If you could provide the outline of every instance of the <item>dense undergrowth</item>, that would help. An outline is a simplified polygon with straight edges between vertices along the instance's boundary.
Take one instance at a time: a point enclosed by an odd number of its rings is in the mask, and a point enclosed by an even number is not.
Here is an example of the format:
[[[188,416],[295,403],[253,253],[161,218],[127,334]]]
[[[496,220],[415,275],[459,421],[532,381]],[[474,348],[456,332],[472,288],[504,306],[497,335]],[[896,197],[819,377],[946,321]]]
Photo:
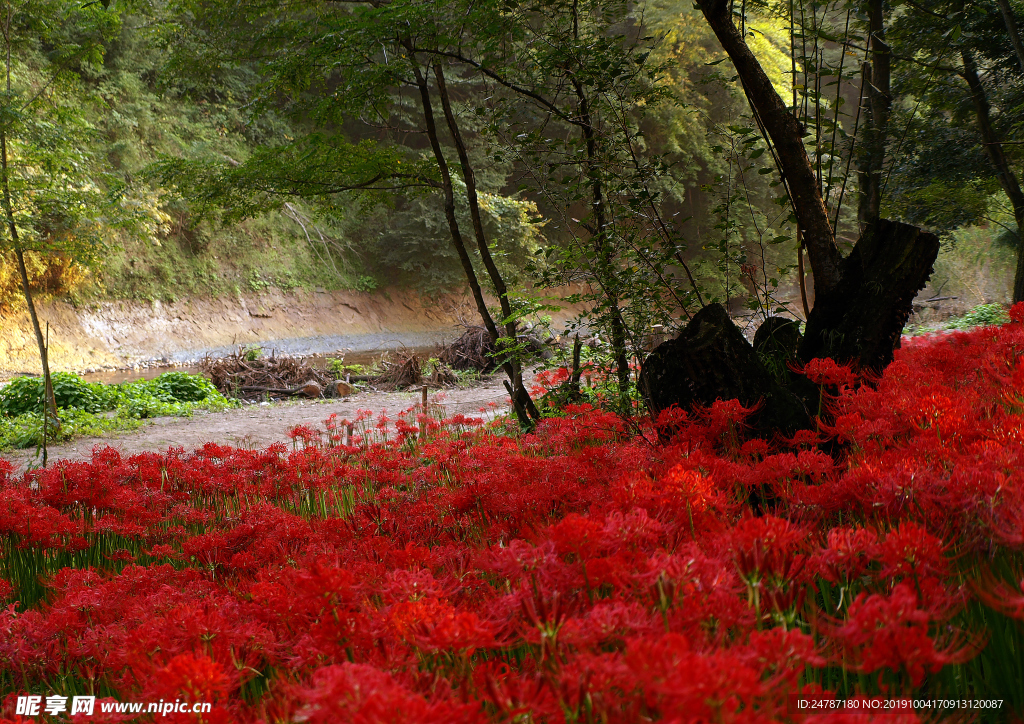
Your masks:
[[[237,404],[221,395],[205,377],[181,372],[168,372],[150,380],[140,380],[113,385],[90,383],[71,373],[58,372],[52,375],[55,401],[60,412],[60,426],[47,425],[47,442],[59,442],[81,436],[135,429],[142,419],[160,416],[189,416],[197,409],[215,411],[229,408]],[[41,446],[44,432],[43,410],[43,383],[40,377],[17,377],[0,388],[0,450]]]
[[[213,701],[205,722],[251,721],[364,722],[910,721],[953,714],[988,722],[1024,717],[1024,306],[1015,307],[1011,324],[908,341],[881,378],[868,385],[826,359],[805,370],[830,398],[831,422],[786,439],[740,441],[745,410],[733,402],[718,403],[700,415],[672,414],[660,420],[662,436],[589,406],[569,407],[522,437],[462,416],[445,421],[361,414],[349,438],[347,421],[330,418],[324,431],[296,427],[294,449],[241,450],[216,446],[123,457],[110,448],[95,451],[92,463],[63,463],[21,476],[0,467],[1,595],[9,604],[0,616],[0,689],[7,692],[112,697],[120,701]],[[799,701],[819,702],[846,700],[843,710],[802,708]],[[6,721],[19,721],[13,693],[3,702]],[[750,505],[752,490],[769,503],[757,514]],[[197,720],[174,713],[160,721]]]

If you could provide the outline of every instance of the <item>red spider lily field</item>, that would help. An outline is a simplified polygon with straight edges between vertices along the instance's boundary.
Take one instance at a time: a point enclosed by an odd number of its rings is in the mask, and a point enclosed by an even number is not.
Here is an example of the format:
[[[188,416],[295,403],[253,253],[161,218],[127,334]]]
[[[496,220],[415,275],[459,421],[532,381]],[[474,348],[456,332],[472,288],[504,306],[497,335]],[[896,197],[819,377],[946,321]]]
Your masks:
[[[825,359],[803,370],[824,392],[827,408],[816,429],[788,439],[746,439],[740,405],[723,401],[700,413],[664,415],[656,428],[586,406],[569,406],[527,435],[473,419],[362,418],[350,440],[344,421],[328,420],[323,431],[296,429],[294,449],[244,450],[214,446],[124,457],[108,447],[87,463],[65,463],[19,475],[0,461],[0,600],[0,684],[5,722],[28,722],[15,711],[18,695],[96,696],[99,701],[209,701],[210,713],[139,717],[140,721],[267,722],[804,722],[958,720],[1013,721],[1024,714],[1024,305],[1017,305],[1007,326],[908,340],[882,378],[865,382]],[[92,721],[126,721],[127,714],[102,714],[98,705]]]

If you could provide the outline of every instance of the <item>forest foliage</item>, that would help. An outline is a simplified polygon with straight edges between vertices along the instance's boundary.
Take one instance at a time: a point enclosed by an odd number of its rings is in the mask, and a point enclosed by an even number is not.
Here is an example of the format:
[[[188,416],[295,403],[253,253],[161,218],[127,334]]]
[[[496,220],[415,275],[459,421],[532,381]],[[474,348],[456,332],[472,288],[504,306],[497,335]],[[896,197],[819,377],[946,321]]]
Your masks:
[[[493,293],[495,272],[515,291],[573,285],[615,347],[635,354],[652,324],[677,328],[702,304],[723,300],[759,319],[784,311],[803,317],[809,304],[790,193],[729,61],[698,9],[684,2],[531,4],[402,2],[281,4],[202,1],[114,3],[75,14],[70,3],[11,3],[13,89],[39,98],[38,147],[74,170],[61,193],[78,193],[82,222],[45,253],[27,254],[34,289],[80,299],[106,296],[148,299],[306,287],[372,288],[397,282],[431,293],[464,285],[465,266],[451,241],[441,174],[433,157],[417,89],[426,84],[450,172],[455,220],[468,238],[481,219],[469,260]],[[891,62],[891,107],[883,130],[872,132],[862,71],[874,59],[869,5],[751,2],[735,17],[752,52],[807,132],[804,140],[840,245],[856,241],[864,178],[880,178],[881,213],[946,235],[935,296],[957,284],[978,303],[1001,301],[1000,285],[978,284],[970,268],[1008,275],[999,243],[1011,253],[1018,246],[1013,185],[1020,166],[1021,65],[999,1],[882,5],[880,22]],[[983,260],[974,265],[957,240],[981,227]],[[0,267],[0,290],[9,304],[19,281],[9,260]],[[538,300],[521,299],[495,312],[499,320],[537,308]],[[988,116],[986,137],[979,114],[979,84]],[[990,158],[994,137],[1002,151],[1003,167]],[[44,166],[25,154],[25,168]],[[49,36],[33,32],[45,20]],[[447,116],[440,81],[450,101]]]

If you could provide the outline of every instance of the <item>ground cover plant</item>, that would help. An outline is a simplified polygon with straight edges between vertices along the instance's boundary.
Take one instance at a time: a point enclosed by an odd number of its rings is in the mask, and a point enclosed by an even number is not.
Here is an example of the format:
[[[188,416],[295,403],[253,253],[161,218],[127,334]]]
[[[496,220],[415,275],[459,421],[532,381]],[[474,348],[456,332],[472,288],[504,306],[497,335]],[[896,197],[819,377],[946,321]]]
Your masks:
[[[792,439],[743,440],[744,410],[733,402],[720,402],[698,415],[673,411],[641,430],[589,405],[570,406],[522,436],[460,416],[441,422],[409,414],[326,421],[324,430],[294,429],[294,447],[242,450],[217,446],[124,457],[107,447],[86,463],[65,462],[20,476],[0,462],[0,599],[0,685],[3,721],[30,721],[15,714],[16,695],[96,695],[103,701],[211,701],[211,713],[157,717],[157,721],[252,722],[361,722],[914,721],[949,715],[1000,722],[1024,716],[1024,306],[1016,306],[1007,325],[908,340],[884,375],[868,386],[829,360],[814,361],[803,371],[825,391],[829,415]],[[802,707],[843,699],[843,709]]]
[[[227,409],[237,403],[224,398],[204,376],[175,371],[162,374],[152,379],[131,381],[113,385],[87,382],[73,373],[59,372],[52,375],[55,400],[60,413],[61,426],[57,428],[50,424],[47,432],[49,441],[65,440],[84,435],[96,435],[111,431],[135,429],[141,419],[162,416],[190,416],[196,409],[217,410]],[[0,388],[0,450],[37,446],[42,444],[43,429],[43,382],[40,377],[16,377]]]

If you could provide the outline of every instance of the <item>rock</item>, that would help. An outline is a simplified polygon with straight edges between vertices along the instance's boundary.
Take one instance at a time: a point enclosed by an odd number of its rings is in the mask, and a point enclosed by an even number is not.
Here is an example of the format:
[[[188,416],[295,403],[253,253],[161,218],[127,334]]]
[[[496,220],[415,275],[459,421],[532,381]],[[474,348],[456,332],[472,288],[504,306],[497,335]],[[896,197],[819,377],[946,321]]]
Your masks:
[[[803,402],[774,378],[720,304],[714,304],[699,311],[678,337],[660,344],[644,361],[640,375],[640,388],[653,417],[674,404],[688,412],[696,405],[706,407],[718,400],[736,399],[746,407],[761,406],[748,422],[756,434],[768,435],[777,431],[788,435],[811,424],[810,416]],[[783,331],[778,339],[788,339]]]
[[[753,341],[753,349],[759,354],[777,359],[792,360],[796,359],[797,352],[801,339],[799,323],[795,320],[777,316],[773,316],[764,321],[756,331]]]

